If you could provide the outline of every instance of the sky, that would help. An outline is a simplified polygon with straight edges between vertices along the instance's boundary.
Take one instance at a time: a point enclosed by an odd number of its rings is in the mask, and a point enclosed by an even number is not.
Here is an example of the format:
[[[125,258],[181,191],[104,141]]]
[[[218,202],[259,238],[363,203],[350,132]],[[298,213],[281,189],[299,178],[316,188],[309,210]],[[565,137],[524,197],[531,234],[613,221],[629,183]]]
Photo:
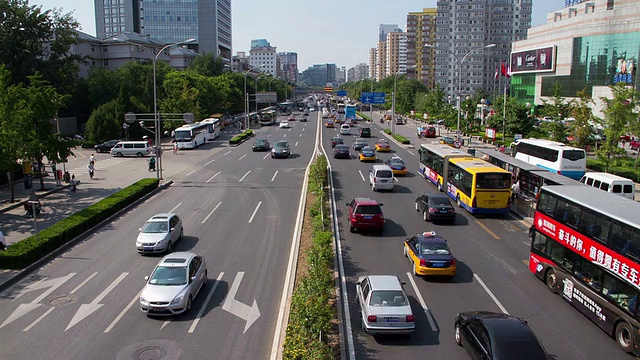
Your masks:
[[[265,39],[280,52],[296,52],[298,56],[298,70],[302,71],[315,64],[331,63],[348,69],[359,63],[368,63],[368,50],[377,45],[379,24],[397,24],[400,28],[404,28],[408,12],[420,11],[424,8],[436,7],[436,0],[366,0],[232,0],[232,50],[234,55],[240,51],[249,52],[251,39]],[[81,24],[81,31],[96,36],[95,23],[94,0],[29,0],[30,5],[42,6],[44,10],[58,8],[65,14],[72,12],[73,17]],[[533,0],[532,26],[543,24],[546,20],[547,13],[564,7],[565,0]]]

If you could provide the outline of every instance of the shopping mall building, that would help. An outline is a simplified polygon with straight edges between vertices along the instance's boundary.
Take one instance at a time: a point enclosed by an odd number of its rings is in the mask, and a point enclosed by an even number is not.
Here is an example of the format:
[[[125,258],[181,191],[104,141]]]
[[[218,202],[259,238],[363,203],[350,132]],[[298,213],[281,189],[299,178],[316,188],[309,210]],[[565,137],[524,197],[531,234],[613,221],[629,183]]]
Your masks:
[[[548,13],[546,23],[529,29],[527,39],[513,43],[510,68],[512,75],[511,79],[510,94],[520,102],[538,105],[542,105],[542,99],[550,99],[559,88],[559,95],[569,101],[576,97],[578,92],[584,90],[592,97],[595,103],[593,107],[595,116],[603,117],[602,111],[603,103],[600,97],[611,98],[610,85],[622,82],[639,89],[637,67],[640,51],[640,0],[565,0],[565,8]]]

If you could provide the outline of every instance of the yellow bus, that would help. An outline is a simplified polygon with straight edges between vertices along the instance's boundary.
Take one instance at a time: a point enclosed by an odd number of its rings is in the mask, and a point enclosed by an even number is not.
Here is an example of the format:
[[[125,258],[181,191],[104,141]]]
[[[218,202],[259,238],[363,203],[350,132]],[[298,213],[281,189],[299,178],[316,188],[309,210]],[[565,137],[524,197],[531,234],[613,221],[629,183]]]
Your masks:
[[[446,178],[444,179],[447,186],[446,192],[458,205],[471,213],[492,214],[505,214],[510,211],[511,191],[511,173],[494,165],[480,159],[471,157],[449,158],[449,164]]]
[[[426,179],[427,179],[437,186],[440,191],[444,191],[445,177],[447,173],[449,165],[448,159],[459,157],[471,157],[467,153],[449,146],[441,144],[434,143],[432,144],[422,144],[418,151],[420,160],[419,173]]]

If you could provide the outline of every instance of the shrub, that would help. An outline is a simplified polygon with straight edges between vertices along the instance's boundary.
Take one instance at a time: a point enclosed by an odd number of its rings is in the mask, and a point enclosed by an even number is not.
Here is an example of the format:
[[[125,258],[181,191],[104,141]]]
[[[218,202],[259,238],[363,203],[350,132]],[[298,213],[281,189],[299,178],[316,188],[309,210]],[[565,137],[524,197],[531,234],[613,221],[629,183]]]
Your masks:
[[[238,144],[253,136],[253,129],[249,129],[240,134],[235,136],[229,140],[230,145],[233,145]]]

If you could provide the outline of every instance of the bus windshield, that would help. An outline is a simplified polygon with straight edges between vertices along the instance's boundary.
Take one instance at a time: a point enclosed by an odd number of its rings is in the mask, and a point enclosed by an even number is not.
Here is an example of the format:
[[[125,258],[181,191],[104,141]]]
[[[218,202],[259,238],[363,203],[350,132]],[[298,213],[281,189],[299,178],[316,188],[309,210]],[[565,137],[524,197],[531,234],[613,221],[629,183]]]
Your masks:
[[[511,175],[504,173],[478,173],[476,183],[476,188],[483,189],[506,189],[510,188],[510,181]]]
[[[192,130],[176,130],[175,133],[175,140],[179,142],[182,141],[191,141],[192,136],[191,131]]]

